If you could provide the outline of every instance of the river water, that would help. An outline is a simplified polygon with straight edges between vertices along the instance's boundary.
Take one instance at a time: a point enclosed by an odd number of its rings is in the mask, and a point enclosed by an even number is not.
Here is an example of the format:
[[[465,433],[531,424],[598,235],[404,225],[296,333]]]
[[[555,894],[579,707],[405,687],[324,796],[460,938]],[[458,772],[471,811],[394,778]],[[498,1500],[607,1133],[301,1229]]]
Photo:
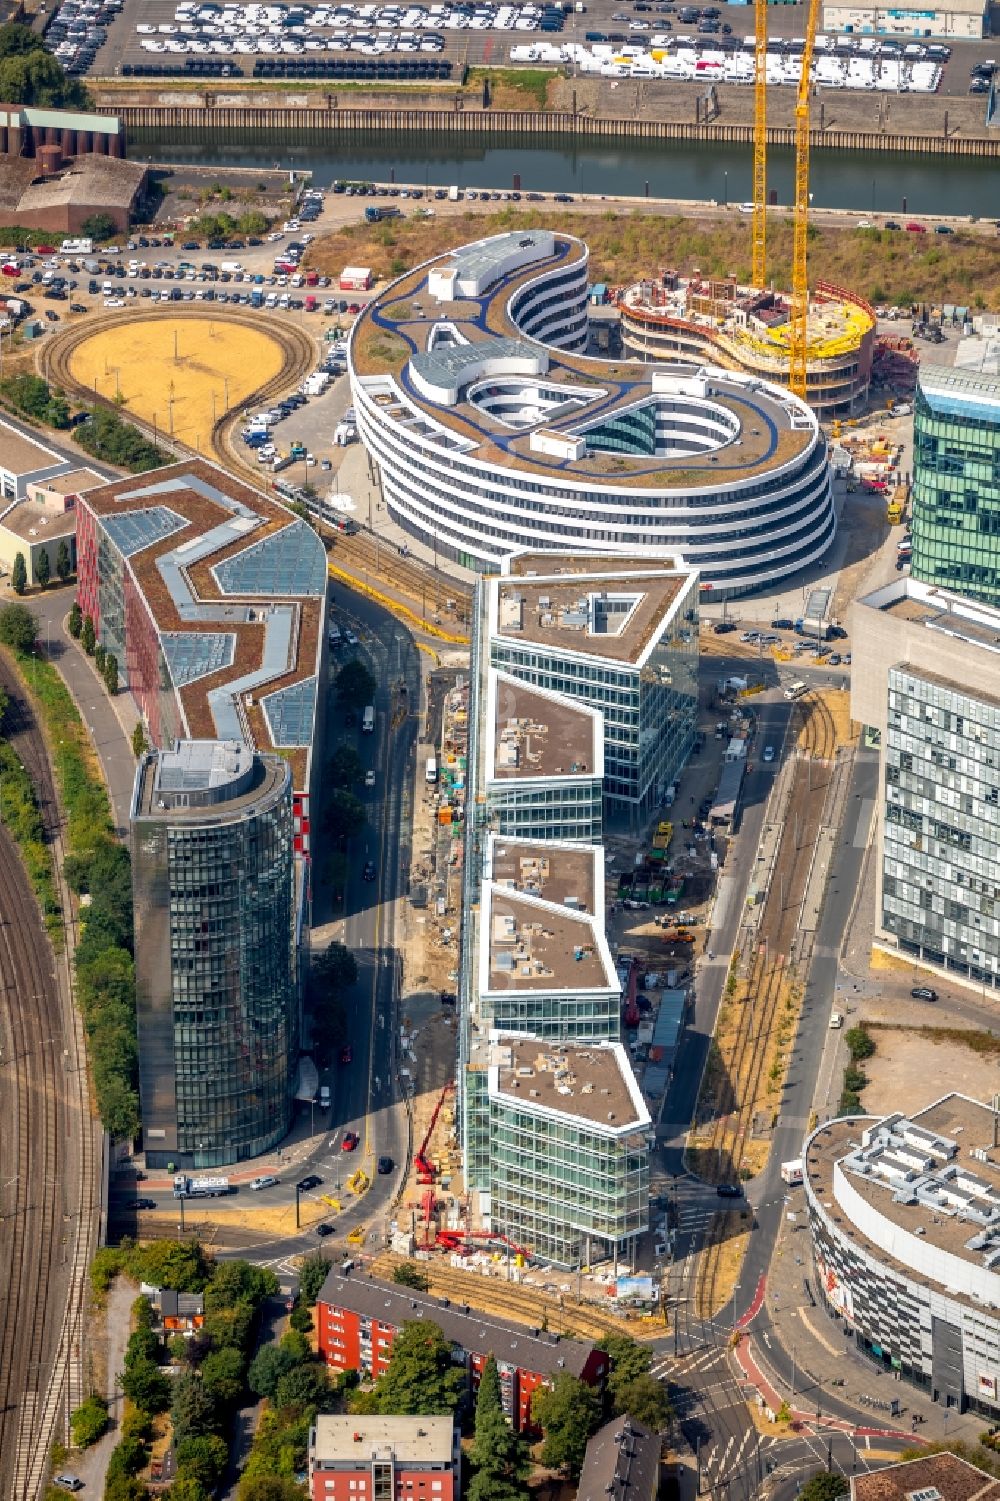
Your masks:
[[[521,190],[740,202],[751,196],[750,148],[713,144],[588,140],[578,145],[530,135],[479,142],[436,133],[412,134],[263,131],[130,130],[130,156],[180,164],[309,169],[320,186],[339,178],[405,182],[433,187],[451,185],[510,190],[519,174]],[[812,199],[817,206],[873,211],[972,215],[997,213],[1000,164],[987,160],[813,150],[810,168]],[[768,159],[769,188],[781,203],[790,203],[793,193],[793,152],[771,147]]]

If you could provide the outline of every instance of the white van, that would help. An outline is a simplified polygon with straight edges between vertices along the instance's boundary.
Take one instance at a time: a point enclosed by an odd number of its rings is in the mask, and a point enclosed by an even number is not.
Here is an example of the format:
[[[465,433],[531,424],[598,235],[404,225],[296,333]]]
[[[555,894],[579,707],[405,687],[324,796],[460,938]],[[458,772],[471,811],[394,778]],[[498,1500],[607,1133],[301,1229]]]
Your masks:
[[[436,759],[433,755],[427,758],[425,769],[425,781],[432,785],[436,784],[438,775],[437,768]]]
[[[791,701],[796,699],[808,692],[807,684],[800,680],[793,683],[784,690],[784,696],[786,700]]]
[[[362,731],[365,733],[373,733],[375,728],[375,709],[373,705],[369,705],[364,708],[363,714]]]
[[[242,264],[238,261],[222,261],[220,264],[220,271],[232,274],[242,271]]]

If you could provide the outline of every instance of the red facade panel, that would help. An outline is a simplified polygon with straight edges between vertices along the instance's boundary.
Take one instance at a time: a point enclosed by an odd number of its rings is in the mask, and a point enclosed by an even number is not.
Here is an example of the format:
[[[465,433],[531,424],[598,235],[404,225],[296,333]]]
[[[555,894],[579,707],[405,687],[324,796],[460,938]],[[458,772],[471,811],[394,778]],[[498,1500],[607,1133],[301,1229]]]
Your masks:
[[[76,596],[83,614],[90,616],[97,631],[100,624],[97,546],[97,522],[86,501],[81,501],[77,516],[77,585]]]

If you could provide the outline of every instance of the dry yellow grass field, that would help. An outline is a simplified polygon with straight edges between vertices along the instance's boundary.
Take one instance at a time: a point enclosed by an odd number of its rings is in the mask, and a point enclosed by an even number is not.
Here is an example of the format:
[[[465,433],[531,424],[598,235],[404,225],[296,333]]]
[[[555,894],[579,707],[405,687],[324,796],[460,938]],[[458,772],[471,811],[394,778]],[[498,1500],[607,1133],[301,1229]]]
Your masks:
[[[274,377],[282,369],[283,357],[279,344],[266,333],[217,317],[141,319],[94,334],[71,354],[72,375],[102,396],[114,400],[120,395],[126,411],[155,424],[160,430],[207,454],[213,420],[235,406]]]

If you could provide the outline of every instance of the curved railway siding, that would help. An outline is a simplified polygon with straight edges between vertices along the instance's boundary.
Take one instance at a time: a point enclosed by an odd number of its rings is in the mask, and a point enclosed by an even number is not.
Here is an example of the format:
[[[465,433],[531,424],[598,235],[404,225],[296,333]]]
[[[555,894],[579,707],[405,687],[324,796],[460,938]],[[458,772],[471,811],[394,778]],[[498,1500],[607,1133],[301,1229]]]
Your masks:
[[[70,988],[57,982],[57,968],[66,960],[53,952],[15,845],[0,827],[0,1013],[4,1049],[0,1077],[0,1111],[14,1129],[5,1131],[0,1166],[4,1188],[0,1206],[0,1282],[5,1291],[5,1315],[0,1332],[0,1492],[14,1501],[34,1501],[40,1490],[53,1437],[62,1435],[68,1410],[83,1398],[81,1349],[83,1296],[98,1204],[95,1135],[90,1113],[82,1032],[76,1012],[66,1010]],[[44,738],[25,700],[23,686],[10,664],[0,658],[0,682],[11,696],[4,731],[28,772],[36,792],[46,836],[58,861],[61,857],[61,820]]]

